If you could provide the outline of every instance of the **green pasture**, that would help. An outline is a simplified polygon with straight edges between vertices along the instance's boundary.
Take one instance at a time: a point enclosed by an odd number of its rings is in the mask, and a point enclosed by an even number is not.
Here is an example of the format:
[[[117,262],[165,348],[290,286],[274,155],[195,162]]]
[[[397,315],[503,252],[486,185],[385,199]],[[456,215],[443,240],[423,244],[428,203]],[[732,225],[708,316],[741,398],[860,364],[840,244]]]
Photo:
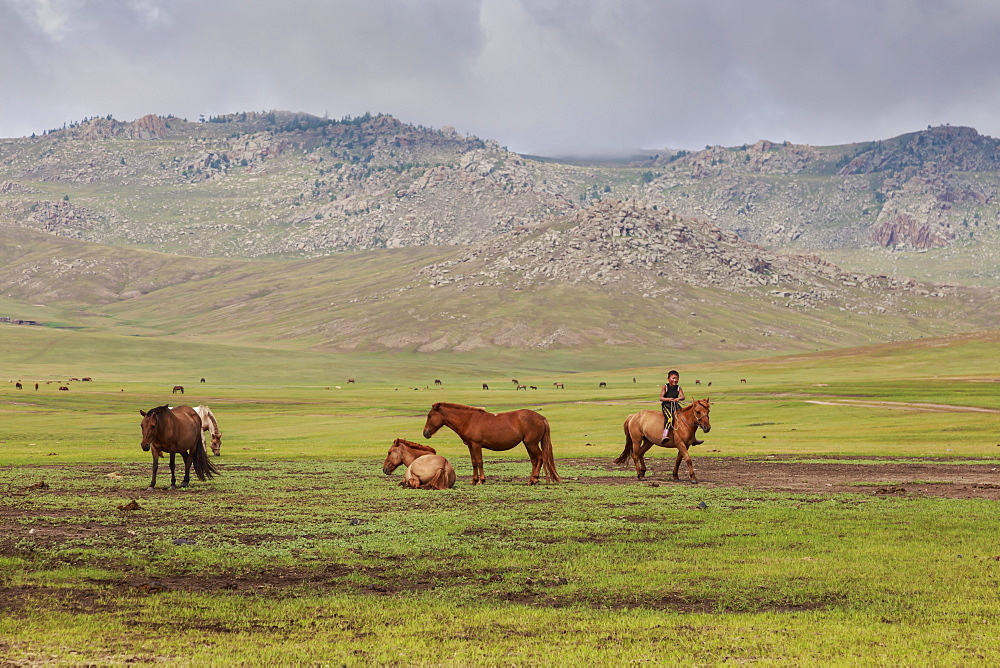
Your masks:
[[[330,355],[217,346],[0,325],[0,658],[13,664],[99,665],[144,662],[235,664],[313,663],[368,664],[764,663],[769,664],[988,664],[1000,660],[1000,553],[995,540],[1000,508],[994,501],[877,495],[861,484],[856,494],[797,494],[670,482],[671,450],[650,453],[651,484],[636,482],[631,468],[608,466],[622,448],[621,420],[635,410],[651,409],[671,359],[647,367],[610,370],[609,359],[575,359],[565,352],[502,358],[446,355]],[[883,458],[946,458],[940,466],[1000,461],[1000,413],[970,409],[995,409],[1000,366],[995,333],[809,355],[679,366],[688,398],[712,397],[712,429],[693,457],[795,455],[802,460],[864,455],[873,467]],[[460,480],[449,492],[405,491],[381,473],[381,459],[395,436],[420,441],[424,415],[435,400],[467,403],[498,411],[529,406],[549,417],[562,483],[528,487],[525,450],[486,454],[487,486],[470,487],[467,449],[447,428],[428,441],[455,464]],[[211,405],[224,435],[219,477],[179,490],[158,489],[148,491],[149,459],[139,448],[139,409],[180,402]],[[512,378],[539,389],[516,391]]]

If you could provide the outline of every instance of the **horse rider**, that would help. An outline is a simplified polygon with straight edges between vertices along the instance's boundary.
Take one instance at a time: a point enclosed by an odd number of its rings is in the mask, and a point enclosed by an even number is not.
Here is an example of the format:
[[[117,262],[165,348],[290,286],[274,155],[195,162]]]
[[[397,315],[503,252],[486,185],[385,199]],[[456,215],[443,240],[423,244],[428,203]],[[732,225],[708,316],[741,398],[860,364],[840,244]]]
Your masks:
[[[675,370],[669,370],[667,378],[667,383],[662,386],[659,399],[661,403],[661,408],[665,420],[662,441],[666,442],[669,436],[669,432],[673,422],[675,413],[680,407],[685,398],[684,390],[679,386],[679,372]]]

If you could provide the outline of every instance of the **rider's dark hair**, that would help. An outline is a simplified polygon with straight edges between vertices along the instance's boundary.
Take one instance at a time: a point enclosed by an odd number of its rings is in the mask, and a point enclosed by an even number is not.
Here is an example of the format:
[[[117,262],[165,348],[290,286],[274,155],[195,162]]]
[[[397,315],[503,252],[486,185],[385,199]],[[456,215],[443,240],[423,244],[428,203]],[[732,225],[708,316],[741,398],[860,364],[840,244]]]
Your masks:
[[[675,375],[679,377],[679,372],[675,370],[670,370],[667,375],[668,377],[672,375]]]

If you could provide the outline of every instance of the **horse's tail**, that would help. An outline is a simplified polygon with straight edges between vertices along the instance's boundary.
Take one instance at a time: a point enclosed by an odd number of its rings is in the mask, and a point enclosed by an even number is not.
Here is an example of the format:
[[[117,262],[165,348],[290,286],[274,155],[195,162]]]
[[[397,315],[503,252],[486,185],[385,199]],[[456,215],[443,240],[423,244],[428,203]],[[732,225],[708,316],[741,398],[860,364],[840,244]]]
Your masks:
[[[192,457],[193,468],[198,478],[203,481],[219,473],[208,457],[203,432],[199,431],[199,438]]]
[[[631,416],[625,420],[623,427],[625,438],[625,445],[623,451],[619,457],[614,460],[614,464],[625,464],[631,458],[633,450],[633,445],[629,427]]]
[[[440,490],[449,489],[449,480],[446,466],[442,465],[438,469],[434,475],[423,487],[430,489]]]
[[[544,425],[544,429],[541,441],[542,459],[546,474],[550,482],[562,482],[556,470],[553,453],[553,449],[550,432],[550,426],[548,420],[543,417]]]

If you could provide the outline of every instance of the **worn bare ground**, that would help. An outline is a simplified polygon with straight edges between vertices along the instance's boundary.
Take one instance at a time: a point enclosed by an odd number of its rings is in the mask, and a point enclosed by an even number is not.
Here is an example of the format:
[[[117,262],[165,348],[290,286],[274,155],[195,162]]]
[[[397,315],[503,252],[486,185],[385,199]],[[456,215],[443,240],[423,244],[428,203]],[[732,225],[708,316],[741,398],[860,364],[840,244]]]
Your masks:
[[[396,594],[472,582],[481,586],[504,581],[505,575],[498,572],[469,571],[456,564],[423,571],[418,579],[400,579],[398,570],[406,564],[396,564],[389,558],[378,564],[330,563],[322,567],[276,567],[214,574],[149,576],[140,568],[125,568],[119,563],[93,564],[122,574],[112,579],[90,579],[74,587],[38,584],[5,586],[6,595],[0,598],[0,614],[24,615],[42,600],[71,612],[95,612],[122,605],[114,596],[139,597],[174,591],[228,592],[279,597],[290,591],[350,591],[376,596],[392,596]],[[783,493],[822,495],[846,493],[906,497],[930,496],[963,499],[978,498],[1000,500],[1000,467],[987,461],[917,458],[911,461],[886,458],[795,458],[788,456],[748,458],[700,456],[695,459],[702,488],[744,487]],[[51,520],[34,526],[29,547],[17,542],[24,537],[23,519],[28,512],[15,498],[60,492],[34,484],[0,486],[0,555],[25,556],[25,550],[42,550],[87,538],[127,542],[135,537],[128,504],[118,506],[124,521],[118,526],[89,521],[86,508],[47,508],[44,515]],[[548,607],[588,604],[604,609],[640,607],[701,613],[718,607],[714,599],[657,594],[641,597],[603,595],[590,601],[558,592],[565,579],[532,578],[505,584],[502,596],[511,602]],[[679,483],[671,480],[672,455],[648,457],[649,473],[643,482],[621,474],[629,469],[613,465],[608,457],[558,460],[567,485],[688,485],[686,472]],[[216,517],[185,517],[180,535],[198,536],[218,529],[221,523],[231,528],[242,526],[245,519]],[[761,609],[780,611],[822,608],[837,601],[824,599],[793,606],[780,602],[761,602]],[[240,538],[251,544],[257,540],[281,541],[284,537],[245,535]],[[135,490],[140,509],[148,494],[167,494],[171,492]],[[491,481],[496,485],[523,484],[523,479],[495,478]],[[80,471],[99,467],[53,467],[39,468]],[[209,485],[198,489],[201,494],[216,496]],[[108,497],[108,491],[94,490],[93,497]],[[629,520],[640,523],[650,520],[639,514]],[[138,479],[144,479],[145,468],[135,467]]]
[[[759,458],[707,457],[694,455],[693,459],[699,484],[706,487],[742,487],[803,494],[838,494],[842,493],[920,495],[954,498],[984,498],[1000,500],[1000,465],[989,463],[948,463],[956,460],[947,458],[923,458],[909,462],[901,462],[901,458],[841,457],[811,457],[806,461],[796,456],[770,456]],[[668,451],[664,456],[647,456],[647,483],[673,484],[671,476],[674,458]],[[622,469],[602,460],[560,460],[560,464],[603,465],[609,471]],[[579,479],[591,484],[622,484],[621,478],[596,478]],[[687,480],[686,468],[682,463],[680,477],[682,482]]]

